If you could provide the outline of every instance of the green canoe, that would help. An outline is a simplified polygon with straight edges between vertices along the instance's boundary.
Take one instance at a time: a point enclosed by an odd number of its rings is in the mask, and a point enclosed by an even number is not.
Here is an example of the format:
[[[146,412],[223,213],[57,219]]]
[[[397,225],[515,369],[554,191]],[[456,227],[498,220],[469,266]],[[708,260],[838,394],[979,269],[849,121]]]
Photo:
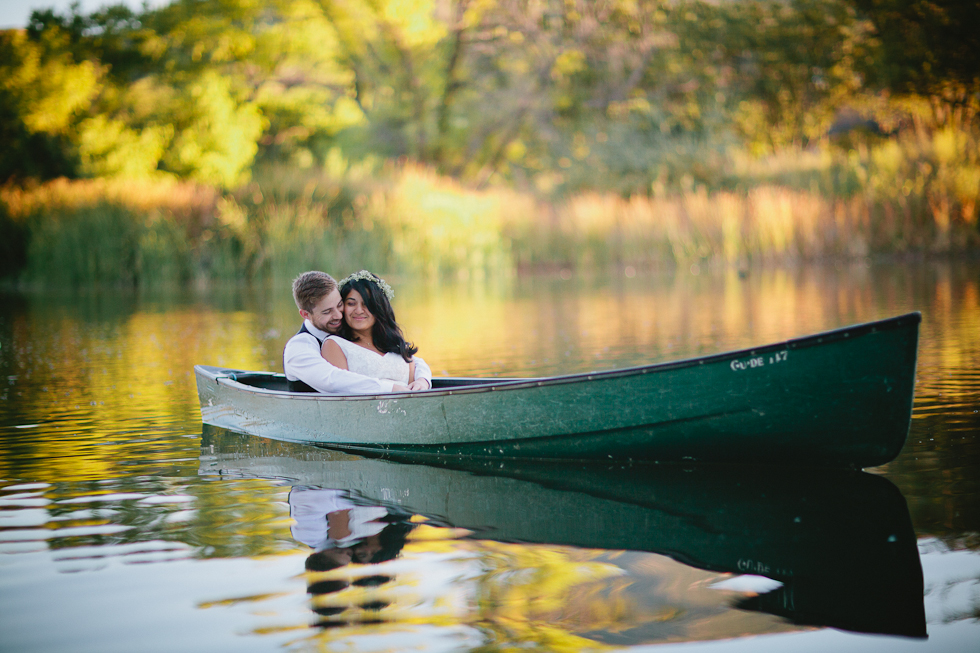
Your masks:
[[[261,437],[325,445],[360,453],[564,459],[730,462],[761,462],[860,467],[880,465],[898,456],[910,427],[920,313],[910,314],[750,349],[673,362],[603,372],[528,379],[436,378],[430,391],[384,395],[335,395],[288,392],[284,375],[200,365],[194,367],[204,423]]]

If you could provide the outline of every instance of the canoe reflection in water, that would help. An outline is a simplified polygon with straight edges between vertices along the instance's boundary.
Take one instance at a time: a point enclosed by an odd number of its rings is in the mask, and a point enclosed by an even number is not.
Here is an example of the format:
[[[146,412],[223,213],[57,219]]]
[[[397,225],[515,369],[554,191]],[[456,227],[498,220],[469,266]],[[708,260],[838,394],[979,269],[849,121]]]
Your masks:
[[[290,515],[294,521],[290,531],[295,539],[315,549],[306,560],[308,591],[312,596],[313,611],[322,618],[315,625],[325,627],[378,621],[378,611],[387,606],[387,602],[364,594],[354,595],[353,600],[339,593],[351,587],[368,588],[377,587],[392,581],[391,577],[378,574],[354,577],[349,573],[341,574],[334,572],[353,563],[357,565],[371,565],[394,559],[402,549],[413,526],[408,520],[412,515],[401,510],[374,505],[363,505],[352,501],[349,491],[294,485],[289,494]]]
[[[388,522],[410,530],[412,521],[469,529],[471,539],[582,547],[588,549],[657,553],[700,570],[767,577],[782,584],[777,589],[753,596],[737,595],[732,606],[741,610],[776,615],[796,624],[911,637],[926,637],[922,572],[914,533],[904,496],[884,477],[857,471],[716,466],[567,464],[512,460],[473,460],[425,458],[425,464],[363,458],[304,445],[262,439],[205,426],[200,467],[201,474],[286,480],[296,486],[345,489],[348,500],[386,509]],[[342,607],[320,593],[315,602],[318,609]],[[340,580],[327,571],[316,581]],[[360,579],[379,573],[366,568]],[[738,636],[741,631],[709,636]]]

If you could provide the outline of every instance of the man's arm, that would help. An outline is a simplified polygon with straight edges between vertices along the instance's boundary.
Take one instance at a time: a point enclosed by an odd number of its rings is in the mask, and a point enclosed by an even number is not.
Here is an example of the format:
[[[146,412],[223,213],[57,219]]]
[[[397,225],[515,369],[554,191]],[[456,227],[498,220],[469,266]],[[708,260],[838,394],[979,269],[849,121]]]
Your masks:
[[[339,394],[378,394],[392,392],[395,385],[393,381],[375,378],[340,369],[332,365],[323,358],[316,338],[309,334],[303,333],[292,337],[287,343],[284,352],[284,369],[287,379],[302,381],[319,392]]]

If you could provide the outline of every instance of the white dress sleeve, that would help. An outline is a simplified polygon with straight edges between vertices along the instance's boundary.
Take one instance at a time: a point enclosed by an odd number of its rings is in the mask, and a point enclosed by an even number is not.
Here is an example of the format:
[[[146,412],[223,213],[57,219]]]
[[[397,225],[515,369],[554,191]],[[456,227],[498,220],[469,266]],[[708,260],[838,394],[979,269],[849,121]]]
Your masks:
[[[430,390],[432,387],[432,374],[429,367],[422,358],[414,355],[413,360],[415,363],[415,380],[424,379],[428,382]]]

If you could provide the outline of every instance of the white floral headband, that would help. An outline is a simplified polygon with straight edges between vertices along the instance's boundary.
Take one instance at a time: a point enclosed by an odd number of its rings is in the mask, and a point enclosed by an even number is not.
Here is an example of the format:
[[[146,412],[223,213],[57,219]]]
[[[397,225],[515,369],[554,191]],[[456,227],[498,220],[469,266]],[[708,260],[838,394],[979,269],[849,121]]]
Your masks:
[[[365,280],[372,281],[378,285],[388,300],[392,302],[394,295],[394,290],[387,282],[376,275],[366,270],[360,270],[359,272],[349,275],[340,281],[339,286],[343,286],[348,283],[359,280]]]

